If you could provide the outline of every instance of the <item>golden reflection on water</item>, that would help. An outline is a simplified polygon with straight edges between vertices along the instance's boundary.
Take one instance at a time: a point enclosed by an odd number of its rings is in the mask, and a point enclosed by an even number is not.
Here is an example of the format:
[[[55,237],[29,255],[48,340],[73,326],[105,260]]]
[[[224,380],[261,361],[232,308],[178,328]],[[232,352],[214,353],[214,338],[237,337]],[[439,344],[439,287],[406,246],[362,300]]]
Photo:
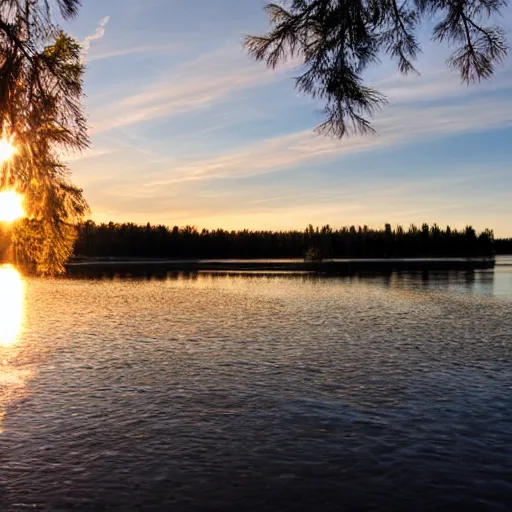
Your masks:
[[[17,343],[23,325],[24,311],[24,300],[25,284],[20,274],[14,267],[7,265],[2,265],[0,268],[0,346],[7,347]]]

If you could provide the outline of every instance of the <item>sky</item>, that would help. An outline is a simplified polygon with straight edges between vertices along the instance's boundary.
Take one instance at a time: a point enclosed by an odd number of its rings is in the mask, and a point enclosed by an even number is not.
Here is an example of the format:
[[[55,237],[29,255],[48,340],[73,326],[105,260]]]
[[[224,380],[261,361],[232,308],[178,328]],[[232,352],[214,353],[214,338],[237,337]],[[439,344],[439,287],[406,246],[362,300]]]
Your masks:
[[[316,135],[312,130],[323,120],[322,105],[294,91],[295,68],[289,64],[274,72],[253,61],[241,48],[245,34],[263,34],[268,27],[263,0],[86,0],[78,17],[64,27],[84,44],[87,62],[85,85],[92,146],[84,155],[67,157],[76,184],[82,187],[91,207],[93,221],[193,225],[199,228],[302,229],[309,224],[330,226],[437,223],[461,228],[469,224],[477,229],[492,228],[497,236],[512,236],[512,57],[498,67],[494,79],[469,87],[461,85],[459,75],[444,66],[450,48],[430,43],[427,26],[421,36],[424,51],[416,63],[421,75],[399,76],[394,63],[385,59],[365,74],[366,81],[386,94],[390,104],[372,120],[378,135],[335,140]],[[512,9],[507,8],[501,21],[512,39]]]

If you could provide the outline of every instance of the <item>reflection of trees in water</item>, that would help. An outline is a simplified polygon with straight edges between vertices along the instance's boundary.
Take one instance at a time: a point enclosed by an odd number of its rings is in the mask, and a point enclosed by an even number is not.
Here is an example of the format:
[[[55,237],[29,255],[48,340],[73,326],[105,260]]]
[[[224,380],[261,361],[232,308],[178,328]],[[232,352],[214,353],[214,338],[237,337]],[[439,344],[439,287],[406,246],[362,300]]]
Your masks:
[[[382,272],[354,272],[345,274],[327,275],[319,275],[307,272],[255,271],[188,271],[170,270],[164,266],[152,265],[127,265],[111,266],[81,265],[71,267],[68,276],[74,279],[108,280],[127,279],[150,281],[212,282],[223,279],[236,277],[251,280],[279,278],[315,282],[326,279],[337,279],[349,283],[373,283],[389,288],[404,289],[408,288],[429,287],[445,288],[455,285],[462,285],[470,292],[477,286],[492,292],[494,277],[494,271],[430,271],[398,272],[394,271]]]
[[[463,290],[468,293],[474,293],[477,291],[486,295],[493,295],[495,280],[495,270],[466,270],[462,271],[455,271],[443,272],[439,271],[421,272],[402,272],[396,273],[390,283],[399,288],[418,288],[418,286],[429,289],[429,288],[441,290],[450,288],[454,289]]]

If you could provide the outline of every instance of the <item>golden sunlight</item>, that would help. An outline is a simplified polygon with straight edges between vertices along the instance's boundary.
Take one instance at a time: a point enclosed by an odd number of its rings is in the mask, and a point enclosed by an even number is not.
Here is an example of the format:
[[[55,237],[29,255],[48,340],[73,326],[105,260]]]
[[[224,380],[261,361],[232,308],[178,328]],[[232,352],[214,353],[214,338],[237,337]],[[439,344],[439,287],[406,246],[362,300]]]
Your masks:
[[[10,141],[4,137],[4,138],[0,139],[0,163],[3,163],[7,161],[16,153],[16,149]]]
[[[15,344],[21,331],[23,320],[24,294],[24,283],[18,271],[13,267],[9,265],[2,265],[0,268],[0,346],[9,346]]]
[[[16,191],[6,191],[0,192],[0,222],[12,222],[17,219],[24,216],[23,201],[23,197],[15,192]]]

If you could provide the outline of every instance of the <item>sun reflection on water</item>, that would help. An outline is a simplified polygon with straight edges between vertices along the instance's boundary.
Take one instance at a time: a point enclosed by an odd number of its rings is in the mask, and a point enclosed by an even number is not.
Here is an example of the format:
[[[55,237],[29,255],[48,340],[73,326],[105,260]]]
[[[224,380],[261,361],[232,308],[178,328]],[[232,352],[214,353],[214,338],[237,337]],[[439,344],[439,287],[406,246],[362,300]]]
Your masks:
[[[24,309],[24,282],[20,274],[13,266],[3,265],[0,268],[0,346],[9,346],[18,342],[23,323]]]

